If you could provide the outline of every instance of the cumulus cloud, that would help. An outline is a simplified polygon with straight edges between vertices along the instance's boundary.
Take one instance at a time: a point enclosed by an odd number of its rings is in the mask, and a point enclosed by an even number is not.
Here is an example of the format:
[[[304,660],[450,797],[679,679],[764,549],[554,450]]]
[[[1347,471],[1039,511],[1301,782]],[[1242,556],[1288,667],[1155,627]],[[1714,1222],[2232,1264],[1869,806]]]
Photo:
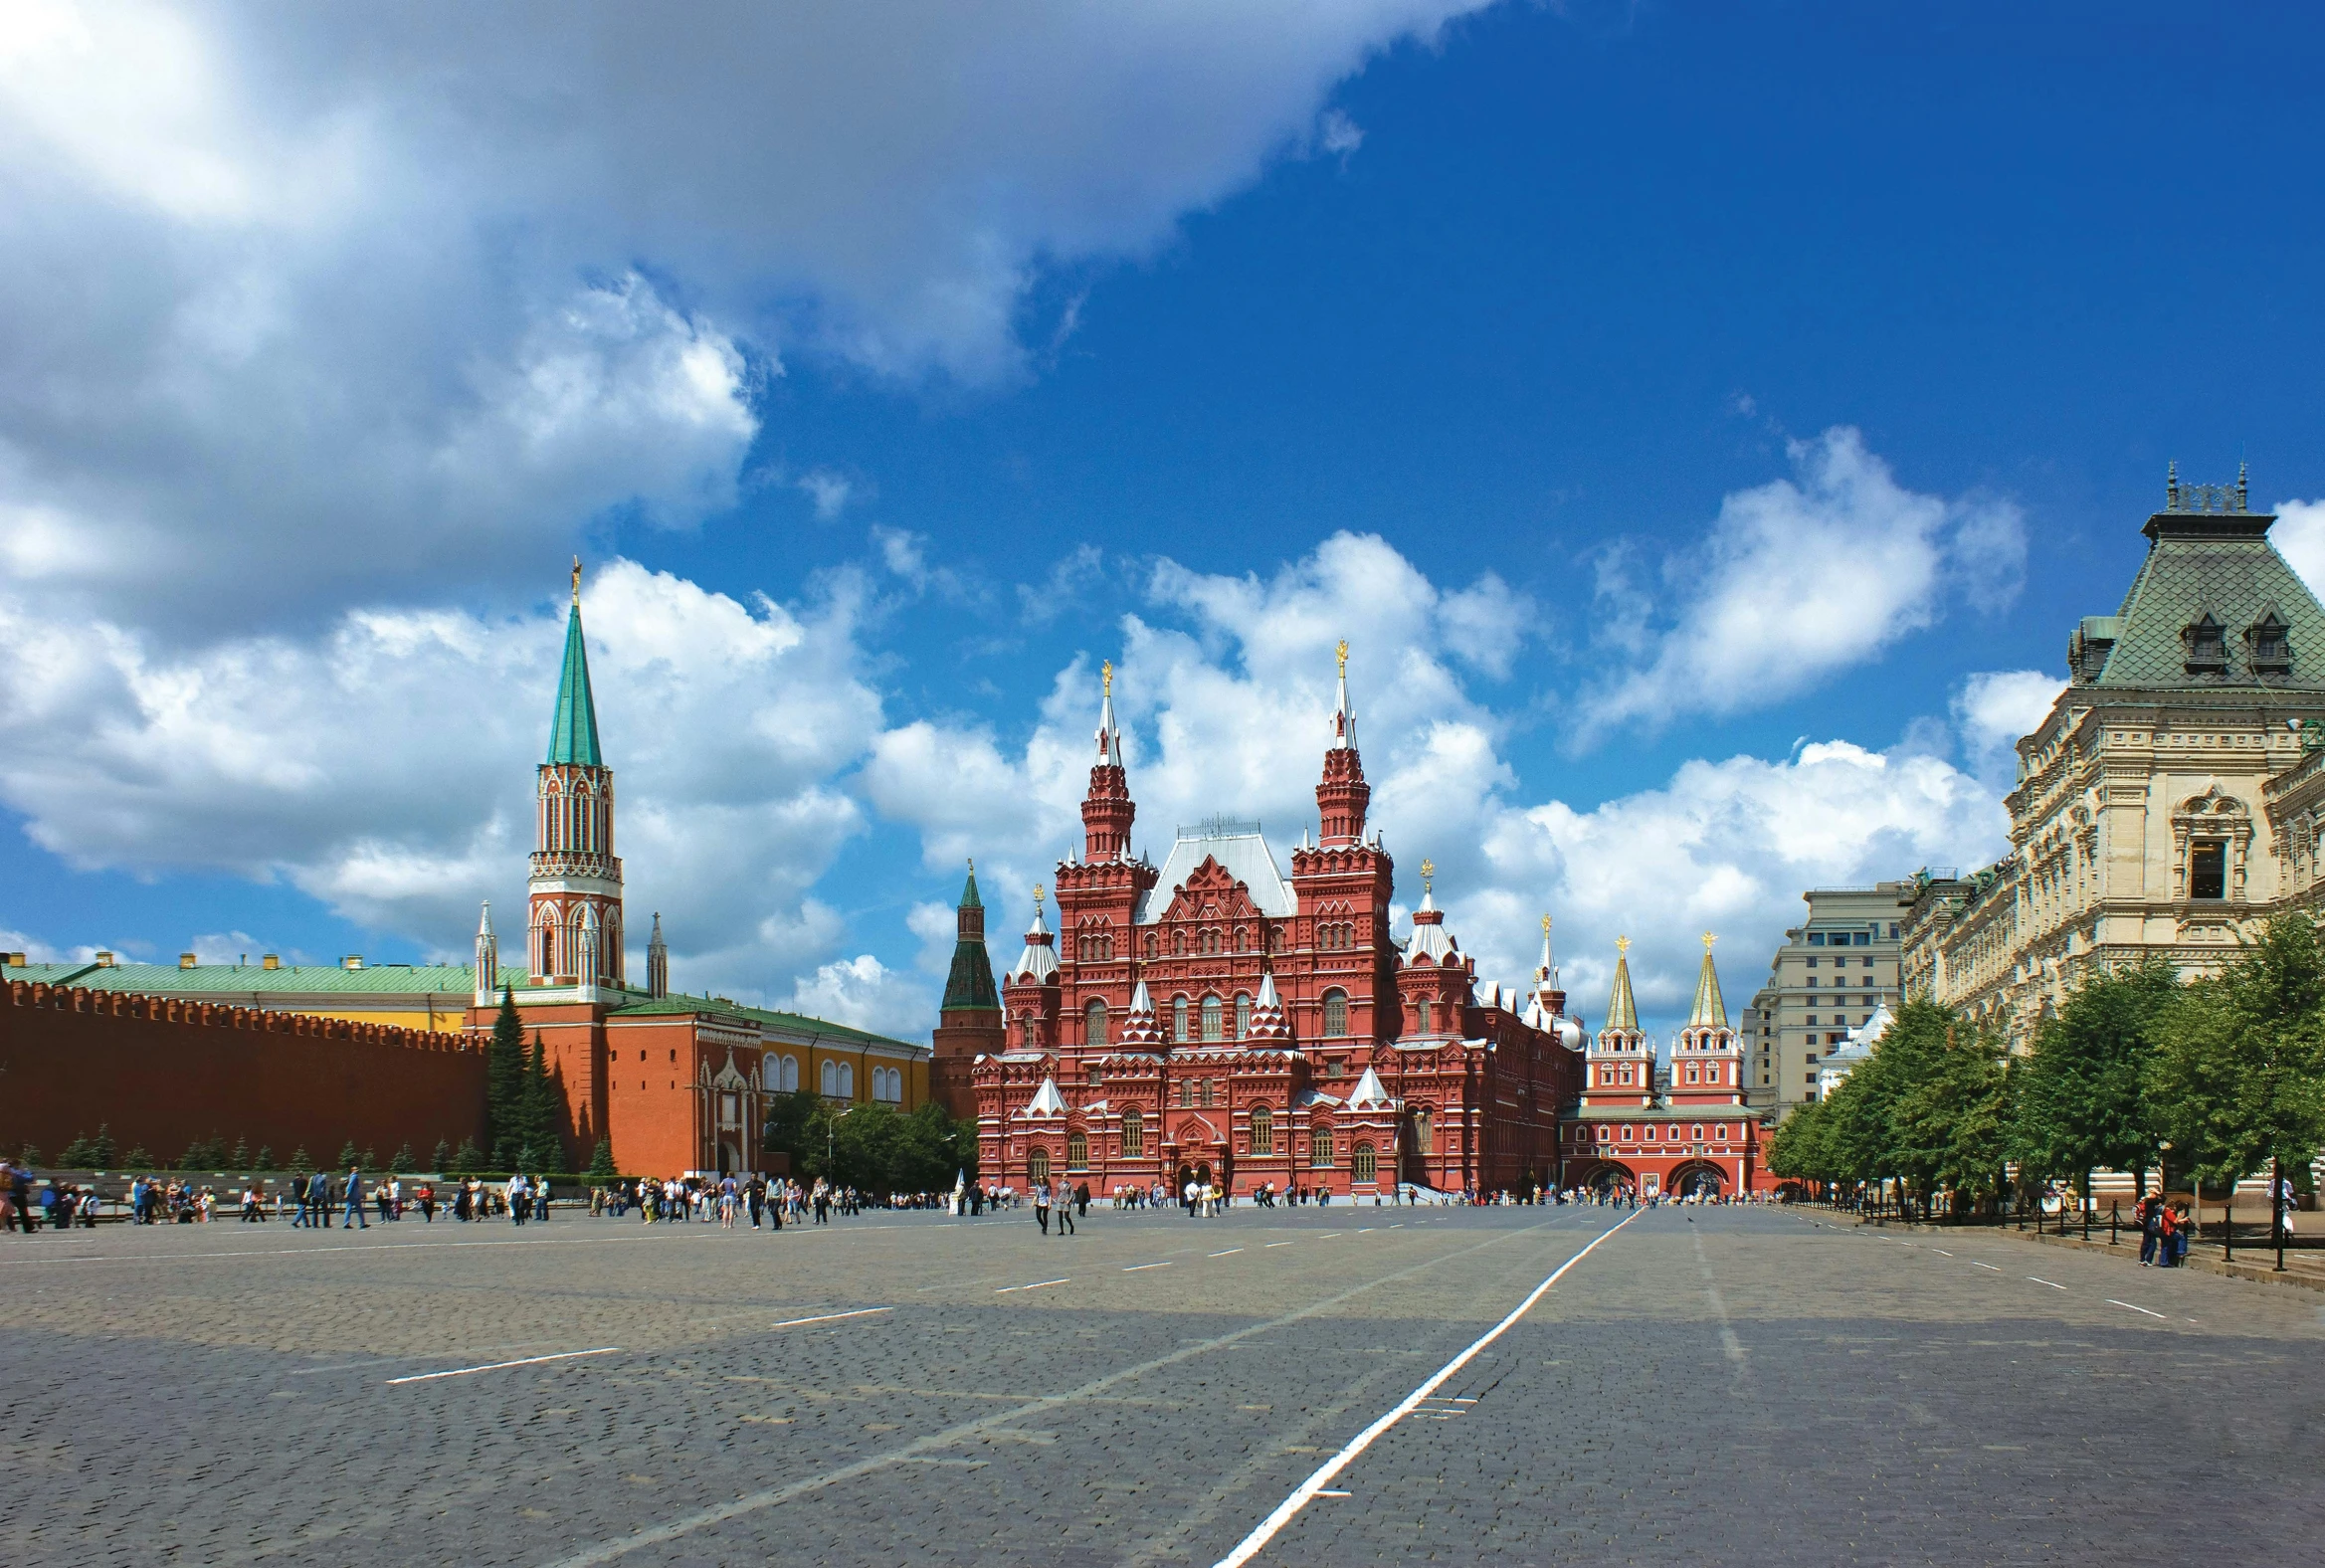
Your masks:
[[[784,1009],[897,1038],[925,1037],[932,1025],[938,998],[932,987],[886,968],[874,955],[863,954],[819,965],[813,975],[800,978],[789,996],[774,1004]]]
[[[521,905],[523,856],[532,846],[531,769],[539,757],[561,650],[563,607],[498,620],[451,611],[350,613],[322,639],[252,638],[181,656],[103,622],[70,633],[0,598],[0,658],[39,677],[0,688],[0,801],[23,815],[34,842],[77,865],[153,873],[193,869],[290,882],[365,926],[403,931],[447,954],[465,954],[481,897],[511,911]],[[602,732],[616,765],[637,963],[652,911],[662,910],[679,983],[755,994],[831,951],[843,922],[807,895],[844,841],[864,829],[862,806],[834,782],[880,729],[880,699],[857,673],[856,601],[845,578],[811,608],[743,602],[625,561],[592,576],[583,601]]]
[[[754,390],[792,347],[893,376],[993,383],[1025,373],[1028,293],[1047,269],[1144,253],[1278,157],[1345,150],[1344,120],[1318,116],[1332,87],[1396,40],[1428,37],[1475,0],[1379,0],[1263,12],[1234,5],[1017,7],[925,1],[872,13],[715,5],[673,18],[616,4],[514,4],[447,20],[426,6],[312,11],[24,0],[0,49],[0,562],[99,615],[181,636],[327,620],[348,602],[435,602],[451,569],[470,589],[503,587],[594,515],[627,510],[678,527],[727,505],[760,422]],[[846,503],[846,481],[814,474],[802,483],[827,517]]]
[[[2325,500],[2296,500],[2281,501],[2274,507],[2278,520],[2270,529],[2270,539],[2312,592],[2325,596]]]
[[[2005,822],[1994,790],[1925,749],[1878,752],[1840,739],[1805,745],[1791,758],[1687,762],[1663,786],[1581,808],[1530,790],[1503,754],[1505,723],[1466,689],[1462,667],[1490,676],[1449,594],[1382,540],[1342,534],[1266,576],[1215,576],[1160,562],[1138,613],[1124,617],[1114,692],[1139,819],[1134,843],[1159,861],[1177,826],[1216,812],[1261,819],[1285,866],[1289,847],[1314,819],[1313,790],[1330,726],[1334,642],[1351,630],[1350,680],[1376,822],[1400,865],[1400,895],[1412,899],[1422,857],[1438,863],[1437,894],[1485,979],[1522,982],[1535,961],[1541,913],[1553,913],[1576,1007],[1603,1008],[1616,934],[1631,934],[1642,1002],[1650,1009],[1680,1007],[1691,990],[1700,930],[1717,929],[1739,1005],[1811,886],[1865,883],[1932,864],[1978,864],[2002,846]],[[1081,844],[1077,806],[1087,783],[1098,694],[1092,660],[1077,659],[1058,674],[1025,744],[1006,748],[991,730],[921,721],[882,734],[864,773],[868,794],[883,817],[915,824],[931,867],[977,855],[1000,949],[1026,917],[1024,886]]]
[[[2026,555],[2023,522],[2015,505],[1992,496],[1945,499],[1904,490],[1854,429],[1840,426],[1790,448],[1796,477],[1728,495],[1706,540],[1665,564],[1661,589],[1647,587],[1628,553],[1602,563],[1599,601],[1617,647],[1643,655],[1645,663],[1599,684],[1582,701],[1579,737],[1586,741],[1627,720],[1660,724],[1684,713],[1731,713],[1791,696],[1843,669],[1874,659],[1901,638],[1935,624],[1956,599],[1988,611],[2004,606],[2017,594]],[[1677,611],[1659,624],[1653,606],[1673,595]]]
[[[2030,671],[1976,673],[1968,678],[1951,702],[1968,760],[1981,777],[2004,789],[2015,783],[2015,744],[2041,722],[2068,682],[2047,672]]]

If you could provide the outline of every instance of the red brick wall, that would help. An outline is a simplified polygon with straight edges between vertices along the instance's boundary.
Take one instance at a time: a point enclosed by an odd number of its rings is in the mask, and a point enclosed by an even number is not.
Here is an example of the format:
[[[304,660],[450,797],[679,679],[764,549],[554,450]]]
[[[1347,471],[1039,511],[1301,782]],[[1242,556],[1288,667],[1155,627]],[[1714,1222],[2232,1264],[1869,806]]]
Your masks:
[[[405,1143],[425,1163],[440,1140],[485,1139],[485,1078],[484,1053],[463,1037],[277,1012],[15,981],[0,988],[0,1144],[12,1150],[29,1141],[51,1160],[74,1138],[107,1125],[119,1156],[140,1145],[157,1161],[173,1161],[198,1137],[269,1147],[280,1165],[301,1146],[317,1161],[330,1161],[348,1140],[386,1162]]]

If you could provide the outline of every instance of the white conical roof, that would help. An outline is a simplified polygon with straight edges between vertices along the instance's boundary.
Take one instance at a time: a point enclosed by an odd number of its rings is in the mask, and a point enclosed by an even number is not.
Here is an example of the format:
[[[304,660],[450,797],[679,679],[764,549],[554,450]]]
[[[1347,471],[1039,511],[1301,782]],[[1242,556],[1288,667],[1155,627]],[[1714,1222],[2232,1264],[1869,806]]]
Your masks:
[[[1067,1113],[1067,1107],[1058,1087],[1054,1077],[1046,1077],[1036,1094],[1024,1113],[1028,1117],[1062,1117]]]
[[[1366,1110],[1392,1107],[1394,1102],[1374,1069],[1368,1066],[1347,1104],[1351,1110]]]
[[[1281,1003],[1272,978],[1272,971],[1263,973],[1260,989],[1256,1002],[1256,1007],[1259,1009],[1280,1009]]]
[[[1334,734],[1330,749],[1353,749],[1357,745],[1352,707],[1349,696],[1345,669],[1345,655],[1343,651],[1339,671],[1336,706],[1333,720]]]
[[[1051,933],[1046,923],[1038,887],[1033,920],[1026,934],[1026,945],[1008,973],[1010,981],[1029,979],[1037,982],[1046,982],[1057,973],[1059,963]]]
[[[489,936],[493,934],[489,910],[489,900],[483,902],[480,926],[477,934],[481,937]]]

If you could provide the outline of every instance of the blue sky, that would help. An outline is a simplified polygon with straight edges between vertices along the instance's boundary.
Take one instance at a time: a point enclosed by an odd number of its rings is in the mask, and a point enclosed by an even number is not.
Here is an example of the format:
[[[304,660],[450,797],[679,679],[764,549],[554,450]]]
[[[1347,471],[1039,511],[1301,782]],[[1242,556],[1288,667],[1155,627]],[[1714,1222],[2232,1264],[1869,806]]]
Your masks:
[[[592,648],[634,897],[664,911],[678,981],[923,1033],[962,855],[978,855],[1004,932],[1072,833],[1098,661],[1118,661],[1145,848],[1204,811],[1252,812],[1285,845],[1306,822],[1332,639],[1347,635],[1368,762],[1407,893],[1421,857],[1488,977],[1523,979],[1538,911],[1553,912],[1577,1004],[1597,1018],[1614,934],[1633,933],[1649,1013],[1683,1008],[1695,930],[1711,925],[1739,1002],[1809,883],[1853,882],[1997,854],[2010,736],[2048,701],[2071,621],[2120,598],[2170,458],[2206,482],[2249,459],[2258,502],[2321,498],[2319,125],[2311,14],[2263,7],[2195,19],[2141,7],[1498,6],[923,11],[908,49],[840,21],[704,12],[694,36],[643,33],[617,10],[559,10],[539,51],[520,12],[454,40],[410,12],[271,28],[244,11],[49,10],[0,77],[0,226],[28,265],[0,287],[0,941],[39,950],[411,956],[464,948],[478,897],[519,901],[524,799],[547,719],[566,558],[590,558]],[[2306,572],[2325,514],[2299,505],[2279,531]]]

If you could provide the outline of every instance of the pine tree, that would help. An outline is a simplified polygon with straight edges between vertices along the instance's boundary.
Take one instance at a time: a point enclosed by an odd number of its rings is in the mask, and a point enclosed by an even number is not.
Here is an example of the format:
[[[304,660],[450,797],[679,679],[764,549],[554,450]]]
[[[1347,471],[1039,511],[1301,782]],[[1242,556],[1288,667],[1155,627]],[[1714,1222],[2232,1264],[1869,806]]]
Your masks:
[[[93,1168],[94,1150],[92,1140],[78,1133],[60,1153],[60,1167],[68,1169],[78,1169]]]
[[[262,1145],[258,1152],[253,1169],[259,1172],[274,1172],[276,1168],[270,1146]]]
[[[99,1131],[93,1143],[94,1152],[97,1168],[110,1170],[116,1155],[116,1148],[107,1124],[100,1122]]]
[[[521,1160],[526,1167],[539,1170],[560,1169],[564,1164],[557,1126],[557,1106],[554,1086],[548,1072],[544,1042],[538,1031],[525,1061],[520,1106]]]
[[[410,1172],[416,1168],[416,1157],[408,1140],[402,1145],[391,1159],[389,1169],[393,1172],[399,1174]]]
[[[593,1181],[603,1181],[615,1179],[619,1174],[613,1159],[609,1138],[601,1138],[597,1141],[590,1165],[586,1174]]]
[[[124,1166],[131,1170],[146,1170],[154,1165],[150,1155],[144,1146],[140,1145],[130,1149],[124,1157]]]
[[[379,1164],[375,1150],[368,1147],[362,1151],[361,1164],[365,1170],[378,1170]]]
[[[505,987],[486,1056],[487,1141],[492,1151],[492,1163],[503,1169],[515,1168],[524,1138],[522,1119],[526,1061],[521,1022],[513,1001],[512,989]]]
[[[242,1171],[250,1169],[250,1151],[246,1138],[239,1138],[233,1150],[230,1163],[235,1170]]]
[[[38,1168],[41,1163],[41,1152],[36,1145],[27,1142],[19,1149],[18,1163],[29,1168]]]
[[[483,1170],[486,1163],[486,1156],[476,1144],[473,1138],[466,1138],[453,1157],[449,1170],[462,1173],[473,1173]]]
[[[432,1155],[431,1170],[440,1174],[452,1168],[453,1153],[449,1140],[441,1138]]]
[[[302,1145],[293,1150],[289,1169],[295,1174],[311,1174],[313,1169],[312,1159]]]
[[[355,1166],[359,1163],[360,1155],[350,1138],[343,1146],[335,1163],[337,1167],[342,1169]]]

